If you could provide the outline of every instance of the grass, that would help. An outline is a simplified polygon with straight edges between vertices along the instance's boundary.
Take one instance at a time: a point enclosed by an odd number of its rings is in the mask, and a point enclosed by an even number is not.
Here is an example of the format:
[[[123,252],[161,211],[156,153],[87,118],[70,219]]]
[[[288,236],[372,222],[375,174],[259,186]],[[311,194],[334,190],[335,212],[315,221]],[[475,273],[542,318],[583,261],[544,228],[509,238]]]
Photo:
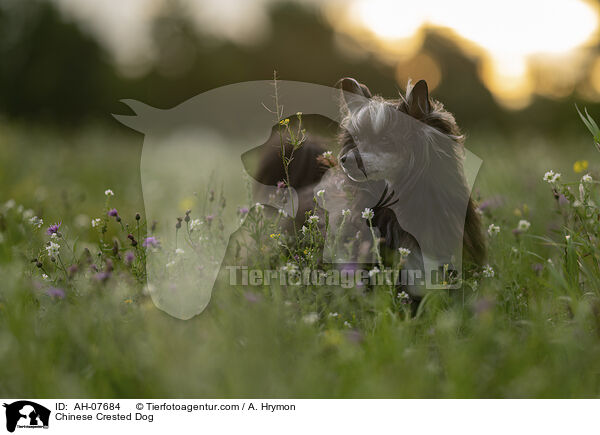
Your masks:
[[[587,137],[566,140],[528,137],[508,140],[487,135],[472,135],[466,145],[484,160],[474,192],[485,205],[484,223],[500,225],[500,233],[490,239],[490,263],[494,277],[475,276],[458,291],[430,293],[414,317],[391,304],[385,291],[361,293],[353,289],[286,289],[277,287],[246,290],[219,288],[205,313],[187,321],[177,320],[154,308],[144,283],[142,238],[133,231],[139,247],[131,247],[126,234],[136,228],[135,213],[144,210],[138,171],[142,138],[94,128],[68,137],[51,131],[4,124],[0,126],[0,235],[0,395],[6,397],[559,397],[597,397],[600,392],[600,307],[597,229],[596,184],[587,185],[583,208],[572,205],[579,196],[579,180],[587,171],[598,180],[596,149]],[[63,267],[46,256],[47,224],[61,221]],[[109,200],[130,230],[105,215],[105,189],[116,192]],[[551,185],[541,179],[549,169],[563,173],[560,181]],[[585,172],[574,173],[573,162],[587,159],[591,165]],[[571,199],[560,213],[553,189]],[[30,210],[45,221],[40,229],[29,224]],[[528,231],[512,234],[521,219],[532,223]],[[89,219],[101,216],[103,225],[92,229]],[[126,250],[136,254],[130,265],[124,261]],[[113,251],[113,239],[118,239],[118,257]],[[317,311],[317,320],[306,316]],[[41,277],[46,270],[49,282]]]

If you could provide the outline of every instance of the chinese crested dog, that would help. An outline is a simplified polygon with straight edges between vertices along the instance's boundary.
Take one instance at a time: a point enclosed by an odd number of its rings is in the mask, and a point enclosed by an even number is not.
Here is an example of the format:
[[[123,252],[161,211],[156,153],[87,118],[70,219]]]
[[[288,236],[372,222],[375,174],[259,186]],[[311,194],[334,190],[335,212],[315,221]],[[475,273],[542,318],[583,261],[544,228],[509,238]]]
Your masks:
[[[463,137],[452,114],[439,102],[430,98],[426,82],[421,80],[413,86],[409,83],[405,95],[391,100],[372,95],[368,87],[351,78],[344,78],[339,83],[342,91],[340,103],[341,115],[337,138],[337,158],[327,150],[319,136],[310,136],[295,156],[289,173],[290,185],[296,189],[299,203],[295,224],[300,228],[317,199],[322,230],[328,229],[324,258],[326,262],[348,264],[375,263],[380,266],[395,267],[400,264],[403,269],[420,271],[429,289],[440,270],[444,286],[462,272],[463,264],[481,264],[485,258],[485,246],[479,215],[476,210],[465,175]],[[265,184],[276,184],[281,178],[281,157],[272,153],[263,160],[255,178]],[[418,299],[426,290],[424,284],[401,283],[402,288]]]

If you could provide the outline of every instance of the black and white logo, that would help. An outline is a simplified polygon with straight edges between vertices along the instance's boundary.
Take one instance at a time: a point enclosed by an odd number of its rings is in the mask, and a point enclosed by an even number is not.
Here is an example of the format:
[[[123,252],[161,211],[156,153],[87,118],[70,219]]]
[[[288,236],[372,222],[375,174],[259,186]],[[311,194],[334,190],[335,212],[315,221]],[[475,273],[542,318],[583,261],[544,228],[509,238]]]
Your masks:
[[[7,404],[2,404],[6,409],[6,429],[10,432],[14,432],[16,428],[22,428],[31,429],[42,428],[46,429],[48,428],[51,411],[43,406],[31,401],[22,400]]]

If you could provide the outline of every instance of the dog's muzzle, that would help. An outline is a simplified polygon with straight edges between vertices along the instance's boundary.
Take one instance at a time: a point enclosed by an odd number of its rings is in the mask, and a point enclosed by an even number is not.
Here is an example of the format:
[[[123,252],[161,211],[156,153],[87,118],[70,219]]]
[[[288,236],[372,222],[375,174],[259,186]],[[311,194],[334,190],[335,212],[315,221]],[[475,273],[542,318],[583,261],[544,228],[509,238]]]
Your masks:
[[[353,147],[341,150],[338,160],[343,170],[350,179],[359,182],[367,180],[367,175],[362,158],[361,159],[360,153],[357,147],[353,145]]]

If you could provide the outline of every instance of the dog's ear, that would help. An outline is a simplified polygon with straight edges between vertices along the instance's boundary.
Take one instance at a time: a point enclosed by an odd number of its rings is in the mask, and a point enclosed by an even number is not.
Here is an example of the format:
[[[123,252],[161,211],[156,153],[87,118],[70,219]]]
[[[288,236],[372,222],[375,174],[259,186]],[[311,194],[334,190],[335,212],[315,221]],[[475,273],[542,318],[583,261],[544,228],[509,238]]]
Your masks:
[[[362,96],[366,98],[372,98],[372,94],[366,85],[359,83],[356,79],[347,77],[339,80],[337,84],[343,91],[350,92]]]
[[[407,96],[405,102],[408,114],[418,119],[423,117],[431,112],[431,103],[429,98],[428,87],[425,80],[420,80],[415,85]]]

